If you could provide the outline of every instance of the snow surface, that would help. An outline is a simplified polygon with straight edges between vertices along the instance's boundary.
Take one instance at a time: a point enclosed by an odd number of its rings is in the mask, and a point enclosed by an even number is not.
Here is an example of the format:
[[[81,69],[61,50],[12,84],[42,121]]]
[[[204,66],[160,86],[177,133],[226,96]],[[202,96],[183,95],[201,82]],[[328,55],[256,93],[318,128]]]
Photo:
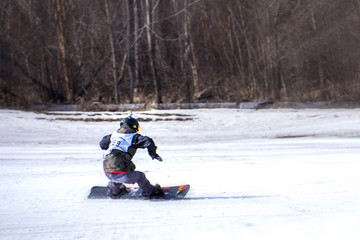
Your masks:
[[[107,185],[107,180],[102,171],[102,152],[98,146],[99,139],[117,129],[120,118],[126,117],[126,113],[112,112],[53,112],[49,114],[9,110],[2,109],[0,113],[0,165],[0,240],[55,239],[200,239],[307,239],[360,239],[360,158],[360,109],[278,109],[256,110],[234,109],[162,110],[137,112],[136,116],[147,120],[141,123],[141,134],[151,136],[158,146],[158,152],[165,162],[152,161],[145,150],[139,150],[134,159],[138,170],[145,171],[150,181],[161,185],[192,184],[186,199],[177,201],[107,200],[89,200],[86,196],[93,185]]]

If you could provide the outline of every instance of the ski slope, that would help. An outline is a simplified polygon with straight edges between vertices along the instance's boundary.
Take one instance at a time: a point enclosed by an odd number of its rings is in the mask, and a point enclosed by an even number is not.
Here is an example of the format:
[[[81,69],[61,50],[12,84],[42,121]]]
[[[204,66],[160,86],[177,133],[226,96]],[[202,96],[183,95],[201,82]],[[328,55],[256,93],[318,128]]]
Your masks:
[[[140,133],[152,137],[164,162],[152,161],[145,150],[139,149],[134,159],[138,170],[146,172],[148,178],[153,184],[158,183],[162,185],[192,184],[186,199],[179,201],[90,200],[86,196],[93,185],[107,185],[107,180],[102,171],[102,150],[97,146],[102,137],[114,131],[125,114],[120,112],[62,112],[38,113],[1,109],[0,114],[0,182],[0,240],[96,239],[132,239],[247,239],[325,240],[336,239],[360,239],[360,109],[272,109],[256,110],[234,109],[160,110],[136,112],[134,116],[142,119]]]

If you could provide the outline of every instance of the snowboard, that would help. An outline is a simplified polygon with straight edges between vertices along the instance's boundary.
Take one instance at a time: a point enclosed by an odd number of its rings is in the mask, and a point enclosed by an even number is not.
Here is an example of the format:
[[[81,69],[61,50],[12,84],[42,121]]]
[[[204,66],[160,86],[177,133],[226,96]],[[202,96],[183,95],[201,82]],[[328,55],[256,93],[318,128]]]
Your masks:
[[[142,189],[138,188],[139,187],[131,188],[127,188],[127,191],[112,199],[127,199],[152,200],[156,199],[161,200],[170,200],[183,199],[186,195],[190,189],[190,185],[178,185],[180,186],[175,186],[161,187],[164,192],[164,196],[161,197],[151,198],[150,199],[142,195]],[[88,196],[89,199],[105,199],[110,198],[110,190],[108,187],[100,186],[95,186],[91,188],[90,193]]]

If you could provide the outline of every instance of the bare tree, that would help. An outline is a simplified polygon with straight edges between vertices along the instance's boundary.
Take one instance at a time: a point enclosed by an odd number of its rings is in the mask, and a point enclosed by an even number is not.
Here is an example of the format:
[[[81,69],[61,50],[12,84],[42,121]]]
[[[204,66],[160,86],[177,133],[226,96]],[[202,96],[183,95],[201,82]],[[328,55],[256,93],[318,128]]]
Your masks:
[[[152,2],[151,0],[146,0],[146,16],[147,36],[148,49],[149,57],[149,61],[151,68],[151,70],[154,86],[155,101],[157,104],[161,103],[160,86],[160,81],[156,64],[156,53],[155,42],[153,41],[152,24],[152,13],[153,9]]]
[[[54,15],[57,22],[58,44],[60,52],[61,69],[62,75],[63,73],[64,85],[65,97],[67,102],[71,102],[73,96],[71,83],[68,74],[68,70],[66,62],[67,58],[66,53],[65,30],[64,27],[65,15],[64,4],[63,0],[56,0],[56,8],[55,13]]]
[[[114,39],[111,27],[112,23],[109,11],[109,7],[108,0],[105,0],[104,5],[105,3],[105,9],[107,20],[107,26],[109,39],[109,43],[111,51],[112,70],[113,80],[114,83],[113,86],[114,95],[115,103],[118,104],[120,100],[119,97],[118,90],[118,86],[117,79],[118,81],[117,64],[115,50]]]

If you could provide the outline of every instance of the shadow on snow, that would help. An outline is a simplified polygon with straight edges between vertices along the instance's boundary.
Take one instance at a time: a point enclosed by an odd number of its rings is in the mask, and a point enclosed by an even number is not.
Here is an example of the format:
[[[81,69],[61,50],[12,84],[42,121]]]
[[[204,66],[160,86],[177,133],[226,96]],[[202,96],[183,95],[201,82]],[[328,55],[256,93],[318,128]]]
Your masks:
[[[242,196],[213,196],[209,197],[205,196],[199,197],[186,197],[181,200],[216,200],[221,199],[219,200],[236,199],[254,199],[259,198],[272,197],[268,195],[261,195],[257,196],[249,195],[246,195]]]

